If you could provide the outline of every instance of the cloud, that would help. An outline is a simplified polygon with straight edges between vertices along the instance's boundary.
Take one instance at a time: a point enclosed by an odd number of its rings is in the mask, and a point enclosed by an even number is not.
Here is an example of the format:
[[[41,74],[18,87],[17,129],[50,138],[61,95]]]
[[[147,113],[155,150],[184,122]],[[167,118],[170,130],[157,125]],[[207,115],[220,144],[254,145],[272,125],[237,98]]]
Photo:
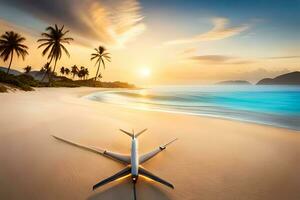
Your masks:
[[[94,41],[100,41],[109,45],[121,46],[133,39],[143,32],[146,27],[143,21],[143,17],[141,14],[141,6],[137,0],[50,0],[12,0],[8,1],[4,0],[0,0],[0,3],[9,6],[13,7],[50,25],[57,24],[63,24],[68,27],[71,31],[84,39],[88,39]]]
[[[231,59],[232,59],[232,57],[221,55],[204,55],[200,56],[195,56],[189,57],[189,59],[202,62],[204,61],[205,62],[225,62]]]
[[[243,58],[236,57],[223,55],[204,55],[200,56],[191,56],[187,58],[190,60],[195,61],[199,63],[217,65],[224,65],[228,64],[233,65],[238,65],[249,64],[254,63],[254,61],[245,59]]]
[[[20,26],[15,24],[13,24],[8,21],[1,19],[0,20],[0,30],[1,34],[7,31],[13,30],[19,32],[25,33],[25,34],[34,36],[38,36],[38,34],[34,31],[32,31],[32,30],[25,27]]]
[[[267,59],[291,59],[300,58],[300,56],[295,55],[293,56],[280,56],[268,57],[264,57]]]
[[[188,48],[179,53],[181,55],[187,55],[192,54],[196,52],[197,52],[197,48]]]
[[[172,45],[181,44],[194,43],[204,41],[220,40],[223,39],[239,34],[249,29],[250,27],[249,25],[245,24],[238,26],[234,26],[228,27],[229,22],[230,23],[229,19],[225,18],[213,18],[212,20],[213,26],[213,28],[209,31],[189,38],[185,38],[174,40],[168,41],[163,44],[168,45]]]
[[[250,64],[254,62],[250,60],[246,60],[242,58],[230,56],[222,55],[202,55],[200,56],[192,56],[187,58],[190,60],[191,60],[195,61],[199,63],[212,64],[232,64],[240,65],[245,64]]]

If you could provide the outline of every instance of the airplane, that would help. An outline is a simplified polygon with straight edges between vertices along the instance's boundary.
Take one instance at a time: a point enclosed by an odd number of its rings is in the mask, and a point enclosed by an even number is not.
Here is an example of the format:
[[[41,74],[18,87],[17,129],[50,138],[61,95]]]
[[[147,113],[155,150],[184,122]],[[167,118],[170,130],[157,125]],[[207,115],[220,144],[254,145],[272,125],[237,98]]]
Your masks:
[[[112,159],[126,165],[126,167],[117,173],[99,182],[93,186],[93,190],[97,189],[97,188],[106,184],[125,177],[131,177],[133,185],[133,190],[134,200],[136,200],[136,189],[135,185],[140,175],[162,184],[173,189],[175,187],[170,183],[155,175],[147,170],[143,167],[141,165],[155,156],[159,153],[166,149],[166,147],[178,139],[176,138],[170,141],[165,144],[159,146],[153,150],[140,156],[139,157],[138,150],[138,142],[137,138],[148,129],[145,129],[135,134],[133,129],[131,133],[122,129],[118,129],[122,132],[131,137],[131,155],[127,155],[121,154],[91,146],[88,146],[73,142],[69,140],[64,139],[60,137],[51,135],[56,139],[71,145],[82,148],[89,151],[99,154]]]

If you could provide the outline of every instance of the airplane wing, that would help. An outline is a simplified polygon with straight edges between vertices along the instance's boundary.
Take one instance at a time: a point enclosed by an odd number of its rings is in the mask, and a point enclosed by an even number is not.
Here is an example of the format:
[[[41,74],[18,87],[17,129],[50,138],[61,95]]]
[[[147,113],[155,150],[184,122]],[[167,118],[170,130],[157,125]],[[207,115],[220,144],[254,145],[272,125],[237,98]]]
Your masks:
[[[139,167],[139,174],[146,177],[151,179],[155,181],[165,185],[173,189],[174,189],[174,186],[170,183],[158,177],[152,173],[143,168]]]
[[[99,187],[111,182],[124,177],[130,174],[131,172],[131,167],[127,167],[125,168],[119,172],[112,176],[99,182],[93,186],[93,190],[94,190]]]
[[[152,151],[145,154],[141,156],[140,156],[139,160],[140,164],[141,164],[147,161],[162,151],[166,149],[166,147],[178,139],[176,138],[174,139],[169,142],[165,144],[160,146]]]
[[[118,161],[122,163],[129,164],[130,164],[130,156],[117,153],[116,153],[109,151],[98,148],[97,147],[87,146],[77,143],[52,135],[55,139],[59,140],[66,143],[92,152],[103,155],[110,158]]]

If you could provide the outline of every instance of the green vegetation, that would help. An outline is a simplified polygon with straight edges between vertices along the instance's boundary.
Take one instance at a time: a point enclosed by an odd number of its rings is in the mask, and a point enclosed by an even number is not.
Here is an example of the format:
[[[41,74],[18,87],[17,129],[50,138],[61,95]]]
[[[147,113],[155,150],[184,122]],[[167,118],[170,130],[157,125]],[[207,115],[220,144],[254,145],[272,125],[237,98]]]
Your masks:
[[[27,91],[31,91],[34,89],[30,86],[38,86],[38,83],[30,76],[24,74],[17,76],[10,74],[6,74],[5,72],[1,71],[0,72],[0,81],[1,83],[5,83],[21,90]]]
[[[87,80],[80,80],[74,81],[75,83],[81,85],[79,86],[94,87],[111,88],[136,88],[135,85],[124,82],[117,81],[111,82],[105,82],[95,81],[94,79],[91,79]]]
[[[89,74],[89,70],[83,66],[80,67],[80,69],[75,65],[71,67],[71,70],[69,68],[65,67],[61,67],[60,70],[60,74],[62,75],[66,75],[68,78],[68,76],[71,71],[72,76],[73,79],[75,79],[76,75],[79,79],[84,80],[86,80],[88,78]]]
[[[95,65],[97,65],[97,71],[94,78],[88,79],[89,73],[89,69],[83,66],[79,68],[75,65],[69,68],[65,67],[60,67],[60,74],[66,76],[57,76],[56,67],[64,52],[70,58],[70,54],[64,45],[73,41],[73,38],[67,36],[70,30],[64,30],[64,26],[59,28],[55,23],[55,26],[48,26],[45,32],[41,34],[41,38],[37,42],[41,44],[37,48],[44,48],[42,52],[42,56],[47,55],[47,63],[38,71],[33,71],[33,68],[29,65],[23,69],[25,73],[18,75],[14,75],[10,73],[10,69],[14,56],[14,55],[21,56],[24,60],[26,55],[28,55],[28,47],[22,43],[26,40],[19,34],[9,30],[0,36],[0,57],[5,62],[10,59],[6,73],[0,70],[0,92],[6,92],[8,88],[15,88],[26,91],[30,91],[34,90],[33,87],[81,87],[79,86],[92,87],[119,88],[135,88],[134,85],[118,81],[112,82],[100,82],[102,75],[99,71],[102,64],[104,70],[106,62],[110,62],[111,60],[110,54],[105,47],[100,45],[99,47],[94,49],[96,52],[91,54],[91,61],[96,60]],[[47,75],[48,77],[48,81],[43,81]],[[71,76],[72,79],[67,78]],[[53,67],[50,66],[54,63]]]
[[[9,87],[19,89],[25,91],[34,91],[33,87],[82,87],[80,86],[90,87],[94,87],[115,88],[135,88],[135,86],[134,85],[123,82],[115,81],[117,82],[105,82],[95,81],[94,78],[86,80],[74,80],[67,78],[63,76],[56,76],[52,77],[56,80],[53,80],[51,86],[50,85],[49,83],[35,80],[33,77],[25,73],[23,74],[17,75],[7,74],[3,71],[0,70],[0,82],[3,83]],[[7,88],[5,86],[1,85],[0,86],[0,92],[7,92]]]

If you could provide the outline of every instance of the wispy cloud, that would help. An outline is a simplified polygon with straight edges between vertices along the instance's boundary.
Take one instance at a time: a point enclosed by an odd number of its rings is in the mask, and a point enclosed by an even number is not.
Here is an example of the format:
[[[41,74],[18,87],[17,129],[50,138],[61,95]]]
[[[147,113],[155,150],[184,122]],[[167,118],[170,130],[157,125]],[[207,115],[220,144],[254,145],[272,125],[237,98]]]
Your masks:
[[[6,20],[0,19],[0,32],[2,33],[6,31],[13,30],[18,31],[23,33],[26,32],[24,33],[29,33],[33,35],[36,35],[37,37],[37,33],[36,32],[31,30],[24,27],[19,26],[11,23]]]
[[[225,62],[229,60],[233,59],[233,57],[221,55],[204,55],[200,56],[195,56],[189,57],[189,59],[201,62]]]
[[[195,48],[191,47],[193,48],[188,48],[180,52],[179,55],[189,55],[197,52],[197,48]]]
[[[127,42],[133,39],[143,32],[146,27],[143,22],[143,17],[140,13],[141,8],[139,3],[135,0],[119,0],[115,1],[111,1],[106,4],[99,3],[99,1],[94,1],[88,5],[88,12],[79,18],[86,19],[86,24],[88,24],[91,30],[93,30],[103,41],[107,41],[107,43],[119,45],[123,45]]]
[[[229,64],[233,65],[233,64],[237,65],[248,64],[253,63],[253,61],[237,57],[222,55],[201,55],[199,56],[192,56],[187,58],[190,60],[195,61],[199,63],[219,65],[219,64],[223,64],[224,65]]]
[[[197,35],[191,37],[173,40],[165,42],[164,44],[169,45],[183,44],[192,43],[203,41],[208,41],[225,39],[226,38],[231,37],[247,30],[250,28],[250,25],[246,24],[241,25],[237,26],[227,26],[230,24],[230,20],[226,18],[212,18],[213,28],[209,31],[208,32]]]
[[[143,32],[147,26],[143,22],[143,17],[141,13],[141,6],[137,0],[57,0],[32,0],[28,1],[18,0],[12,0],[8,1],[4,0],[0,0],[0,3],[6,5],[11,6],[37,18],[50,25],[56,23],[66,25],[73,33],[77,34],[83,38],[102,42],[109,45],[121,46],[133,39]]]
[[[294,55],[292,56],[279,56],[269,57],[265,57],[265,59],[295,59],[296,57],[296,59],[300,58],[300,56],[298,55]]]

